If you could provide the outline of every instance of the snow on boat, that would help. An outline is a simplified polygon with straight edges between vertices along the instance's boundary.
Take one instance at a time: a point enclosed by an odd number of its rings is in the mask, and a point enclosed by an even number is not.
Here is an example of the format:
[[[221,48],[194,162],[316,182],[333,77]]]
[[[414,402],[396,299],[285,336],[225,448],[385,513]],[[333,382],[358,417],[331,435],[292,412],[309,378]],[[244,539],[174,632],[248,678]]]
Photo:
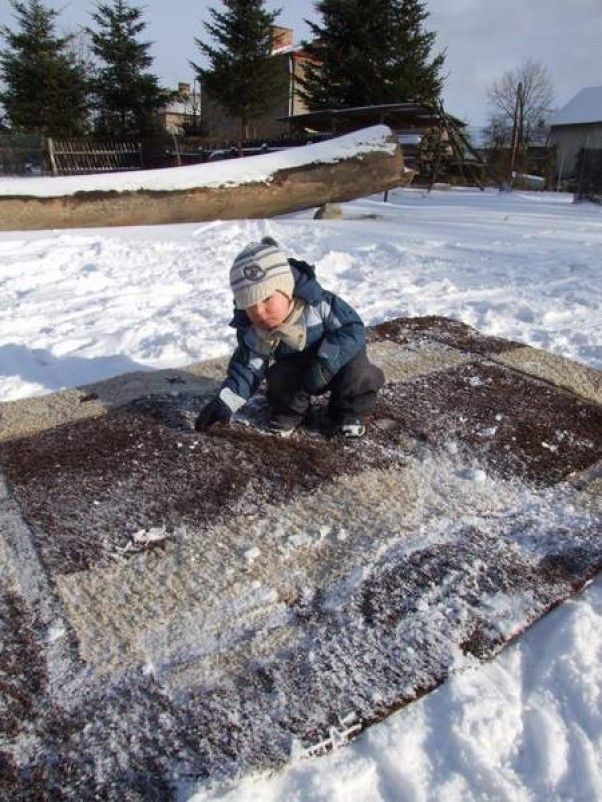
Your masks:
[[[409,183],[414,172],[404,170],[401,148],[386,126],[375,126],[324,142],[263,155],[217,163],[144,171],[65,177],[10,178],[0,181],[0,230],[28,230],[164,224],[207,221],[218,219],[240,219],[269,217],[324,205],[330,202],[342,202]]]

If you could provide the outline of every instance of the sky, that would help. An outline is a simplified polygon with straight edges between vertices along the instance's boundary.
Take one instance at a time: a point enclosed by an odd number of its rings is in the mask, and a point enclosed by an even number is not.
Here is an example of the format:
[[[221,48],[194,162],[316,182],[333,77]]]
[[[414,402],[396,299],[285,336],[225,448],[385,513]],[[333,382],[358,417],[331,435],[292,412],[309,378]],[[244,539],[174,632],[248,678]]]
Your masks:
[[[598,0],[515,0],[428,0],[425,8],[431,13],[424,26],[437,34],[437,51],[446,51],[444,102],[448,111],[477,127],[486,123],[489,111],[487,89],[496,78],[531,58],[548,67],[555,92],[557,107],[561,108],[582,88],[602,84],[598,44],[602,39],[602,3]],[[189,61],[200,58],[193,39],[206,35],[202,23],[208,19],[208,8],[222,8],[219,1],[178,0],[174,4],[162,0],[146,0],[139,5],[145,9],[147,39],[153,42],[154,70],[166,85],[175,88],[179,81],[190,81],[193,76]],[[267,9],[283,8],[278,23],[294,29],[297,41],[310,34],[304,19],[320,20],[312,0],[268,0]],[[48,5],[61,11],[60,23],[68,28],[88,24],[94,3],[80,0],[46,0]],[[11,23],[12,15],[8,0],[0,0],[0,24]]]

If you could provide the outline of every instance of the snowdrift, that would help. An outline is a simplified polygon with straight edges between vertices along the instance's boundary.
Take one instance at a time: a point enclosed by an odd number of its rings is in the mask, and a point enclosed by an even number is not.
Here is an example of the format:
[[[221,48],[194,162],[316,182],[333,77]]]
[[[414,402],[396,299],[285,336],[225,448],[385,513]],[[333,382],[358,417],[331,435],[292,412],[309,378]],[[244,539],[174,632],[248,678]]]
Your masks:
[[[191,432],[191,420],[224,373],[224,361],[191,366],[185,370],[139,373],[50,396],[1,405],[0,460],[2,471],[0,566],[5,646],[0,655],[5,703],[0,718],[4,747],[3,792],[33,795],[59,788],[68,800],[96,794],[108,799],[170,799],[183,782],[217,783],[249,771],[281,766],[290,756],[324,752],[441,683],[448,674],[490,657],[556,604],[578,591],[602,567],[602,376],[600,372],[529,347],[484,335],[460,323],[439,317],[391,320],[370,330],[370,357],[384,369],[388,381],[366,440],[356,443],[327,441],[319,432],[323,407],[317,403],[307,429],[287,441],[261,433],[266,404],[260,395],[235,424],[201,435]],[[29,748],[32,733],[40,747]]]

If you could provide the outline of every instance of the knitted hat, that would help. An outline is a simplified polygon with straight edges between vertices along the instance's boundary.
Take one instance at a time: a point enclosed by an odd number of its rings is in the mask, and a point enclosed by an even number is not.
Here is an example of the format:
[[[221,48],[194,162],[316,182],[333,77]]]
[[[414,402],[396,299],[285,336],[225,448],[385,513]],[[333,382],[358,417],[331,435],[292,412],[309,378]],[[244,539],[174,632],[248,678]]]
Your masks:
[[[287,258],[273,239],[267,237],[259,243],[250,243],[239,254],[234,261],[230,273],[230,281],[236,308],[243,310],[266,299],[276,291],[280,291],[292,299],[294,286],[294,278]]]

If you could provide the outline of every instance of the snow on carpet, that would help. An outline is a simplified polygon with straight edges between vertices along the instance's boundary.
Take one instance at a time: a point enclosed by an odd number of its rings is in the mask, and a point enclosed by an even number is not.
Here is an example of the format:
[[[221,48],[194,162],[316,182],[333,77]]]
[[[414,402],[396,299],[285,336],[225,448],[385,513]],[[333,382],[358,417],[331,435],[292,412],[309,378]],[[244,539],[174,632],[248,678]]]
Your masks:
[[[327,440],[320,432],[320,403],[303,431],[286,441],[261,432],[264,404],[259,397],[238,423],[199,436],[190,426],[207,393],[198,396],[183,374],[168,393],[146,396],[93,417],[0,444],[0,461],[10,488],[4,516],[9,520],[8,549],[18,566],[24,545],[39,555],[41,572],[53,577],[46,604],[55,611],[46,623],[29,621],[28,652],[14,633],[4,661],[38,669],[40,687],[32,699],[15,690],[4,724],[16,752],[34,729],[45,745],[19,774],[35,777],[30,791],[61,785],[64,795],[126,793],[123,765],[142,787],[150,776],[162,790],[181,779],[216,783],[284,765],[294,755],[326,752],[441,683],[449,674],[491,657],[557,603],[575,594],[602,566],[600,503],[590,471],[602,460],[602,407],[568,389],[503,364],[505,357],[526,347],[482,335],[450,320],[425,318],[388,321],[370,331],[371,358],[383,367],[388,380],[366,438],[352,444]],[[65,641],[60,659],[43,646],[51,631]],[[127,697],[114,740],[114,700]],[[157,740],[179,745],[158,759]],[[28,602],[41,590],[22,578]],[[99,779],[90,768],[103,754],[104,776]],[[98,708],[91,734],[88,719],[90,698]],[[124,752],[123,742],[136,737],[137,750]],[[5,605],[21,603],[7,591]],[[81,402],[95,395],[90,386]]]
[[[486,393],[495,381],[504,386],[505,369],[538,377],[540,390],[551,383],[591,404],[599,403],[602,356],[602,218],[599,208],[560,194],[405,190],[392,193],[388,204],[375,197],[345,205],[345,220],[313,222],[309,212],[275,220],[85,232],[0,233],[0,396],[9,403],[1,406],[0,435],[20,423],[30,432],[65,421],[65,407],[46,393],[140,370],[114,388],[99,384],[96,399],[74,389],[68,390],[69,411],[86,421],[120,400],[136,399],[145,375],[153,392],[164,395],[156,404],[132,408],[130,419],[161,427],[179,443],[192,406],[214,385],[180,366],[226,355],[232,346],[227,272],[231,259],[247,241],[270,233],[293,255],[316,263],[322,283],[351,301],[370,324],[405,315],[443,315],[475,326],[483,333],[544,348],[545,352],[515,347],[496,356],[495,372],[474,372],[462,349],[441,341],[405,351],[394,363],[396,381],[410,380],[423,403],[426,391],[413,371],[421,351],[430,369],[455,367],[451,384],[455,391],[481,392],[478,414],[494,416],[473,433],[447,412],[441,385],[433,399],[445,422],[413,420],[400,458],[420,468],[419,505],[454,536],[446,511],[481,532],[501,531],[504,542],[522,532],[519,549],[531,566],[544,559],[539,547],[570,556],[568,573],[560,560],[548,560],[548,581],[565,586],[585,553],[569,552],[591,524],[599,525],[600,468],[548,487],[538,478],[497,475],[491,443],[511,436],[504,410],[494,410]],[[138,652],[109,652],[115,670],[80,662],[78,643],[29,532],[14,513],[13,491],[2,498],[4,540],[19,549],[0,547],[3,643],[1,718],[4,734],[0,776],[11,799],[30,800],[41,787],[51,799],[70,793],[71,765],[78,765],[78,788],[97,788],[114,799],[167,799],[176,787],[182,800],[197,792],[198,800],[329,800],[359,797],[383,802],[480,799],[563,800],[602,799],[602,672],[602,607],[599,578],[580,597],[550,613],[486,666],[461,650],[457,671],[436,691],[367,730],[351,746],[319,759],[299,761],[303,742],[295,742],[290,770],[251,778],[226,791],[198,775],[200,764],[220,752],[211,741],[201,755],[202,730],[175,709],[159,682],[171,682],[176,699],[182,691],[168,662],[153,664],[146,656],[186,645],[186,627],[146,642],[144,668],[139,672]],[[114,544],[126,549],[126,563],[168,560],[174,544],[160,527],[128,521]],[[543,468],[566,444],[560,427],[538,442],[523,438],[524,452]],[[340,546],[336,530],[318,529],[294,542],[297,555]],[[231,749],[223,774],[237,768],[236,721],[221,729],[220,749]],[[325,737],[342,744],[358,722],[336,718]],[[261,544],[250,543],[236,558],[251,572],[262,562]],[[172,415],[164,400],[181,389],[182,375],[193,393]],[[232,618],[275,603],[259,589]],[[210,637],[191,657],[208,664],[216,653]],[[404,515],[414,515],[416,486],[404,484]],[[523,607],[493,608],[500,621],[514,622]],[[18,399],[35,394],[26,414],[18,414]],[[144,617],[144,596],[129,599],[138,616]],[[377,485],[384,498],[392,495],[381,470]],[[100,560],[79,575],[102,577]],[[471,462],[464,449],[476,447],[484,461]],[[455,620],[442,595],[433,605]],[[99,543],[91,543],[76,558],[87,560]],[[445,427],[465,438],[445,443]],[[492,639],[472,637],[475,653]],[[545,393],[537,400],[543,412],[552,410]],[[61,576],[63,592],[77,572]],[[184,662],[180,676],[185,692],[188,671]],[[466,549],[471,537],[455,532]],[[349,586],[336,598],[354,598]],[[91,509],[83,518],[99,525]],[[357,494],[347,488],[350,508]],[[432,445],[437,460],[425,458]],[[46,762],[60,754],[64,763]]]

